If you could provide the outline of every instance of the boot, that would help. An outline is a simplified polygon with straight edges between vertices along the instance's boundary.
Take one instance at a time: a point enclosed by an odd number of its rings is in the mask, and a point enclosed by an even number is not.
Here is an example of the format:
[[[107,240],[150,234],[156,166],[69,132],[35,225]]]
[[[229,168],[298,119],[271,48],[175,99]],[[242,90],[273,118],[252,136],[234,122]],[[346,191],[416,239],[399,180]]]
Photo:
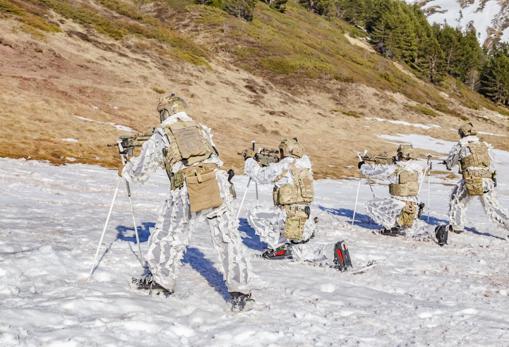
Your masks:
[[[406,234],[406,232],[400,227],[397,226],[390,229],[385,228],[385,226],[381,231],[380,229],[380,234],[388,236],[394,236],[392,237],[401,236],[405,236]]]
[[[417,218],[420,218],[421,217],[423,212],[424,212],[425,205],[426,204],[422,202],[418,204],[418,209],[419,207],[418,211]]]
[[[248,308],[254,304],[254,300],[251,296],[251,293],[247,294],[239,292],[230,292],[231,301],[232,307],[232,311],[237,312],[243,311],[247,308]]]
[[[150,295],[163,295],[166,297],[168,297],[174,293],[173,291],[165,288],[160,285],[154,280],[152,274],[147,276],[143,276],[139,278],[132,278],[132,284],[135,289],[140,290],[148,290]]]
[[[267,249],[262,255],[263,258],[268,259],[290,259],[292,258],[291,249],[290,245],[286,243],[274,249]]]
[[[448,225],[440,225],[435,228],[435,235],[438,243],[441,247],[447,244],[448,237],[448,233],[452,230],[452,226]]]

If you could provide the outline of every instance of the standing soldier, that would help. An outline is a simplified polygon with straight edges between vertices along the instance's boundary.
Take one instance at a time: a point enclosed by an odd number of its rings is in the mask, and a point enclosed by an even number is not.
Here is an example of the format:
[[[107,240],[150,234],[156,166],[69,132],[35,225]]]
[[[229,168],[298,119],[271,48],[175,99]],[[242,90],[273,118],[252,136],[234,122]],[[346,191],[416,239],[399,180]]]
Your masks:
[[[371,159],[368,157],[363,157],[358,166],[364,176],[388,181],[389,187],[390,198],[382,199],[375,199],[368,202],[367,207],[368,213],[375,222],[383,226],[380,234],[392,236],[406,235],[406,232],[414,227],[415,222],[424,206],[418,202],[419,189],[427,168],[424,162],[415,159],[412,144],[401,144],[397,150],[397,155],[393,159],[385,158],[379,158]]]
[[[170,195],[164,204],[154,232],[150,238],[147,258],[149,273],[138,279],[133,279],[133,284],[139,289],[145,289],[171,295],[175,289],[177,275],[183,253],[189,242],[190,236],[196,222],[206,219],[212,237],[212,241],[220,259],[221,268],[231,295],[233,309],[242,310],[248,302],[252,301],[248,283],[249,275],[248,263],[243,251],[236,222],[232,212],[232,198],[226,173],[220,168],[223,164],[214,145],[210,129],[196,122],[185,112],[186,103],[180,98],[172,94],[161,98],[157,109],[159,113],[161,125],[156,129],[150,139],[143,144],[141,155],[132,159],[124,167],[122,175],[129,181],[143,182],[159,167],[164,167],[170,180]]]
[[[460,127],[458,131],[461,140],[453,147],[444,163],[448,170],[459,164],[462,177],[453,190],[451,195],[449,209],[449,222],[453,232],[459,233],[463,232],[464,224],[464,216],[468,202],[474,197],[479,197],[487,215],[494,222],[509,231],[509,221],[507,212],[499,204],[497,200],[494,188],[497,186],[496,173],[490,153],[491,146],[477,137],[472,123],[469,122]]]
[[[268,259],[290,258],[296,261],[319,263],[331,266],[343,271],[351,265],[348,253],[343,243],[339,242],[335,244],[311,244],[307,242],[314,236],[316,228],[316,221],[310,218],[311,212],[310,206],[314,197],[312,164],[296,137],[282,140],[279,146],[280,161],[276,162],[268,162],[263,168],[254,158],[257,154],[252,150],[247,150],[243,152],[245,160],[245,173],[258,184],[274,184],[273,193],[274,204],[278,209],[278,213],[272,220],[256,221],[250,221],[261,239],[271,247],[265,251],[262,256]]]

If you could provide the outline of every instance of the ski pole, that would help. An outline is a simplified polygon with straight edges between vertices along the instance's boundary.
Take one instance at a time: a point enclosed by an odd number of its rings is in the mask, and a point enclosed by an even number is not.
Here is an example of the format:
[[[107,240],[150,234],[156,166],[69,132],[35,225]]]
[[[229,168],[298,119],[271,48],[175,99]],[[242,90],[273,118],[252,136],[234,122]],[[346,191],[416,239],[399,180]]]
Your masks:
[[[256,201],[256,205],[259,206],[259,195],[258,184],[259,183],[255,182]],[[256,142],[254,139],[252,142],[252,150],[255,151],[256,151]]]
[[[358,201],[360,190],[362,180],[360,178],[357,187],[355,202],[354,210],[353,212],[352,223],[351,225],[353,226],[355,222],[356,213],[357,209]]]
[[[138,246],[138,249],[140,256],[141,267],[145,267],[145,262],[143,254],[141,249],[141,245],[135,217],[134,210],[129,183],[126,179],[125,179],[128,196],[132,218],[134,230],[135,232],[136,241]]]
[[[236,218],[238,221],[243,205],[246,198],[249,187],[252,180],[253,179],[249,178],[246,188],[237,213]]]
[[[119,178],[117,181],[117,183],[113,196],[110,206],[108,214],[103,228],[101,236],[98,243],[93,263],[89,275],[88,280],[90,280],[97,265],[97,259],[99,254],[100,248],[103,242],[105,234],[112,212],[118,193],[121,179]]]
[[[426,203],[428,207],[427,219],[427,223],[429,224],[430,214],[430,201],[431,185],[430,180],[431,182],[431,171],[428,172],[427,181],[427,199]]]

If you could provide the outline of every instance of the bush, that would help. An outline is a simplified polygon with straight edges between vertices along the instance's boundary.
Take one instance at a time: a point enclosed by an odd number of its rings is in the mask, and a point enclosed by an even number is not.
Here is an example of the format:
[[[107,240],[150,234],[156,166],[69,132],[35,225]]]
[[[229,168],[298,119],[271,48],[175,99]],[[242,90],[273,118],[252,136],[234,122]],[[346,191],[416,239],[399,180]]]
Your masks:
[[[286,5],[288,0],[260,0],[267,4],[272,8],[282,13],[284,13],[286,9]]]
[[[219,8],[232,15],[236,17],[242,18],[248,21],[252,21],[253,17],[253,13],[256,5],[256,0],[197,0],[197,3],[207,5],[213,6]]]

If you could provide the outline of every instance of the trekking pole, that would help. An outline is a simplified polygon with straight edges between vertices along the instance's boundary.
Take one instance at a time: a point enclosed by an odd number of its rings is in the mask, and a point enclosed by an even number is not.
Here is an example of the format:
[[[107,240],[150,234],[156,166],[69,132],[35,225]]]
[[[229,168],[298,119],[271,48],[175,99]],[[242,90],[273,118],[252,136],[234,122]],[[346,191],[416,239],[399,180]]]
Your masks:
[[[355,202],[355,203],[352,220],[352,227],[355,223],[355,219],[357,210],[358,201],[360,190],[361,185],[362,181],[360,178],[357,187]]]
[[[426,203],[428,207],[427,219],[427,223],[429,224],[430,214],[430,201],[431,185],[430,180],[431,182],[431,172],[432,168],[431,159],[431,155],[429,155],[428,158],[429,163],[427,179],[427,199]]]
[[[246,198],[249,187],[252,180],[253,179],[249,178],[246,188],[237,213],[236,218],[238,221],[243,205]]]
[[[112,212],[118,193],[121,179],[119,178],[117,181],[117,183],[113,196],[105,223],[98,243],[91,270],[90,271],[89,276],[87,280],[91,279],[95,269],[97,265],[97,259],[99,254],[100,248],[103,242],[105,234]]]
[[[140,241],[139,232],[137,228],[137,225],[135,217],[134,210],[129,183],[126,179],[125,179],[128,196],[132,218],[134,230],[135,232],[136,241],[138,246],[138,250],[140,255],[140,262],[142,267],[145,268],[145,262],[143,254],[141,249],[141,245]]]
[[[255,182],[255,187],[257,206],[259,206],[259,197],[258,184],[259,183]],[[255,151],[256,151],[256,143],[254,139],[252,142],[252,150]]]
[[[139,259],[143,268],[145,268],[145,262],[143,254],[141,248],[140,239],[134,212],[134,208],[131,195],[131,191],[129,183],[125,178],[126,188],[129,201],[133,224],[136,240],[140,257]],[[121,139],[117,141],[117,144],[123,167],[127,164],[127,155],[132,154],[133,148],[125,148]]]

